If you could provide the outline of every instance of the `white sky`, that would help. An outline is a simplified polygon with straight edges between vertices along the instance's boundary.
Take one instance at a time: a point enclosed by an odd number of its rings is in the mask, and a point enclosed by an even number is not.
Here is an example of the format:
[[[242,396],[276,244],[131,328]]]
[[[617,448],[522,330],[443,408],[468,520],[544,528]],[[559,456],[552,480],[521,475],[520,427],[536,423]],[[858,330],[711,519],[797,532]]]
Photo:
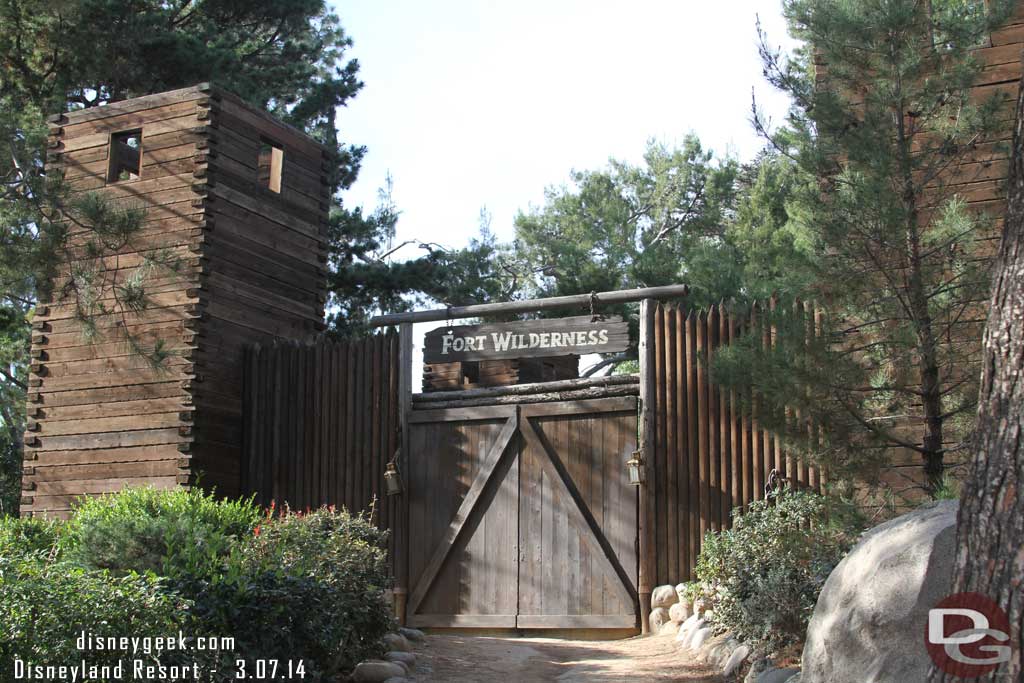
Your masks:
[[[343,141],[367,146],[368,151],[356,184],[345,196],[346,203],[372,211],[388,171],[394,178],[394,198],[400,211],[397,241],[413,238],[458,248],[477,233],[480,209],[485,206],[492,215],[492,228],[503,241],[512,238],[515,213],[542,204],[544,187],[568,183],[569,171],[601,168],[610,157],[638,162],[650,137],[673,145],[691,131],[719,155],[730,150],[746,161],[762,146],[749,124],[752,87],[761,106],[781,122],[787,101],[763,81],[757,49],[755,22],[758,14],[773,43],[790,45],[780,12],[781,0],[734,0],[708,3],[679,0],[520,0],[501,2],[485,0],[333,0],[343,25],[356,44],[348,55],[359,60],[364,89],[339,114],[338,123]],[[419,250],[409,246],[400,256],[415,257]]]

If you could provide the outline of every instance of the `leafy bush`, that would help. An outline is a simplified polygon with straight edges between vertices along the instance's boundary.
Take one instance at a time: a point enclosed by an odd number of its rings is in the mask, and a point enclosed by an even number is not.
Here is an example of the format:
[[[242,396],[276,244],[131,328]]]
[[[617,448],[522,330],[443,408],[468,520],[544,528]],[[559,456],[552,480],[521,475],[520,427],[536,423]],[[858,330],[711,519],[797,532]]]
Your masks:
[[[768,499],[752,503],[745,514],[736,514],[732,530],[707,534],[697,565],[696,573],[703,596],[713,610],[712,621],[742,639],[772,652],[802,641],[820,590],[831,571],[851,547],[859,530],[858,518],[849,511],[830,506],[828,498],[812,493],[780,489]]]
[[[194,575],[211,575],[218,572],[238,539],[250,536],[262,513],[251,501],[218,500],[214,495],[197,489],[158,490],[150,487],[123,490],[115,494],[88,499],[78,508],[69,525],[68,542],[70,557],[86,568],[108,569],[116,573],[151,571],[164,576]]]
[[[215,680],[233,680],[236,660],[303,660],[307,681],[332,680],[364,659],[381,654],[381,637],[395,625],[383,596],[390,577],[383,544],[387,537],[363,516],[324,508],[308,514],[261,512],[250,503],[219,501],[199,491],[149,489],[128,490],[85,502],[67,524],[11,519],[0,523],[0,667],[6,667],[15,655],[42,663],[65,664],[81,660],[74,641],[82,630],[102,635],[161,636],[181,631],[188,636],[229,636],[235,639],[235,650],[223,653],[187,653],[219,671]],[[114,664],[118,657],[99,658],[89,655],[89,662]],[[179,653],[163,653],[162,664],[175,664]],[[7,681],[11,672],[0,670],[0,683]]]
[[[122,636],[169,635],[177,632],[179,619],[185,613],[182,601],[166,589],[158,577],[133,574],[117,578],[106,572],[90,571],[61,562],[51,562],[43,554],[29,554],[18,557],[0,556],[0,681],[12,681],[15,656],[26,662],[57,665],[78,663],[86,653],[88,661],[97,665],[114,664],[127,653],[103,651],[84,653],[77,649],[76,640],[82,631],[102,636]]]
[[[56,556],[66,527],[61,522],[51,521],[34,518],[0,517],[0,558],[11,558],[40,553]]]
[[[211,578],[199,576],[177,582],[180,591],[195,600],[193,616],[211,632],[229,633],[236,638],[236,657],[304,659],[308,675],[314,680],[350,670],[359,661],[380,654],[380,638],[395,625],[382,594],[388,583],[388,568],[382,544],[386,536],[362,516],[324,508],[305,515],[286,511],[276,519],[270,515],[230,557],[223,576]]]

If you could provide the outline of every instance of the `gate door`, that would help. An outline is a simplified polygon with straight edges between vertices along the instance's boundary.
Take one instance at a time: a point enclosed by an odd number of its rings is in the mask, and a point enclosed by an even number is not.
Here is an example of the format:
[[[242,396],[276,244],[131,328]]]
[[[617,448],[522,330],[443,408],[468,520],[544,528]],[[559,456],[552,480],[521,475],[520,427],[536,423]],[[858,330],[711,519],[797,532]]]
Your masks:
[[[411,590],[406,617],[412,626],[486,628],[633,628],[638,622],[636,590],[637,493],[628,481],[624,463],[636,447],[636,398],[626,397],[570,402],[419,411],[410,413],[409,494],[409,554]]]

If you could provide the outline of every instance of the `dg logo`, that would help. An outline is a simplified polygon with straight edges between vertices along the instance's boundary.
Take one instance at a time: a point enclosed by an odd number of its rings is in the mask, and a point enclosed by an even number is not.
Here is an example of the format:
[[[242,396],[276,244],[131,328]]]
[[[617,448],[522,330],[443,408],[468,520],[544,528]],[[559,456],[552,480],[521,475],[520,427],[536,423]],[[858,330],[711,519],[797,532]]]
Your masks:
[[[927,649],[936,667],[945,672],[965,679],[976,678],[995,671],[1001,664],[1010,660],[1012,653],[1009,642],[1010,625],[1006,612],[990,599],[979,593],[968,592],[950,595],[929,611],[925,637]]]

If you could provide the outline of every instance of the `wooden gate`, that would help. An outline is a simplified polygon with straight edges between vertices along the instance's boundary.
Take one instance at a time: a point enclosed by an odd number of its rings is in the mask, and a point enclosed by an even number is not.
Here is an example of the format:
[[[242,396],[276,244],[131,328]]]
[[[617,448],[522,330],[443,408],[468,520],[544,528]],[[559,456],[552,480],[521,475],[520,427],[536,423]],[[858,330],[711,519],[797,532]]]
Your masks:
[[[579,401],[410,411],[408,419],[409,573],[411,590],[406,612],[409,625],[427,627],[516,628],[635,628],[638,624],[637,581],[637,490],[629,484],[624,464],[637,446],[637,401],[634,396]]]

